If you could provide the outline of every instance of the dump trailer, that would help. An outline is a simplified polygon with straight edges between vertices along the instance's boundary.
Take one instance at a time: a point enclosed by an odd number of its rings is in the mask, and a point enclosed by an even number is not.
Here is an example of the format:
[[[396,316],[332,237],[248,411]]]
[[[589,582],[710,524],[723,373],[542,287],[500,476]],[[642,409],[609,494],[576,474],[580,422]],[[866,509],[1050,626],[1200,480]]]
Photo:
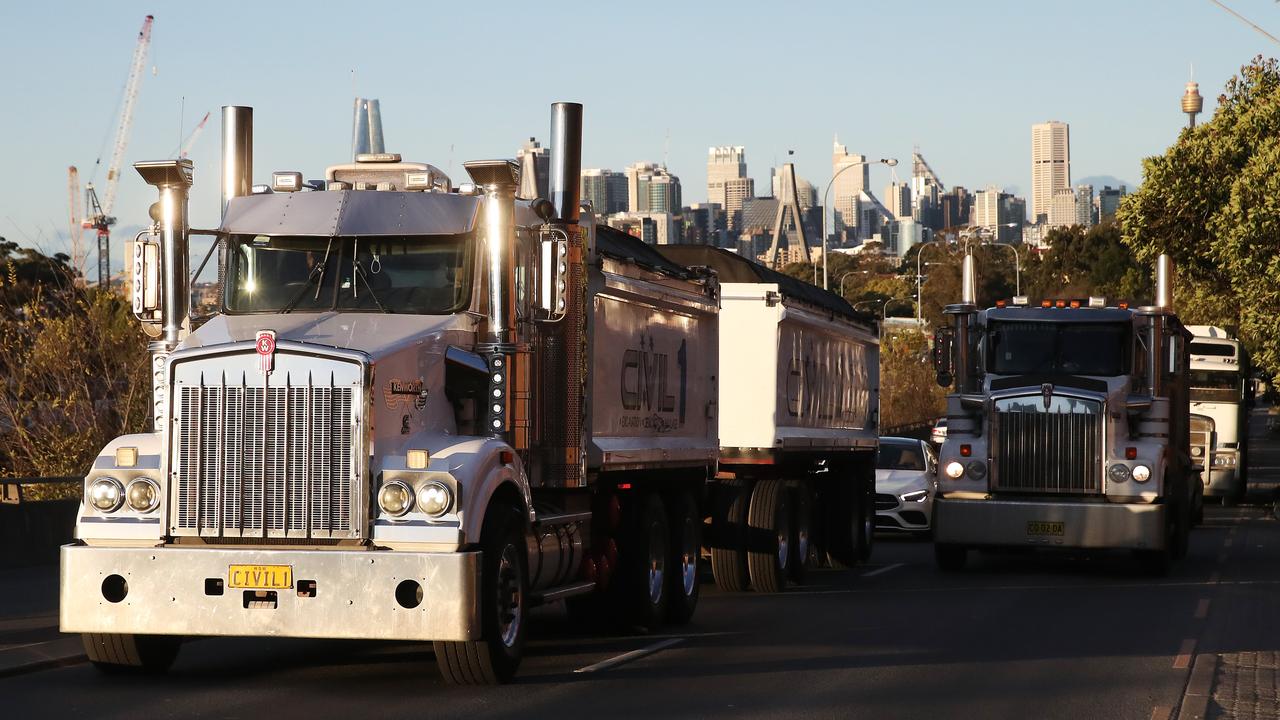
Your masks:
[[[969,549],[993,547],[1131,549],[1151,572],[1162,573],[1184,552],[1201,488],[1189,447],[1188,346],[1192,338],[1172,310],[1173,268],[1166,255],[1158,260],[1155,304],[1133,310],[1126,304],[1108,307],[1104,298],[1044,301],[1029,307],[1022,298],[980,311],[976,304],[976,277],[973,256],[964,257],[961,302],[945,308],[953,323],[934,337],[939,384],[954,387],[947,400],[948,435],[939,452],[938,492],[933,511],[937,563],[944,571],[962,569]]]
[[[382,152],[329,168],[323,181],[289,171],[273,173],[271,185],[252,185],[252,109],[223,108],[223,215],[216,230],[191,230],[187,218],[193,165],[186,159],[136,163],[137,172],[159,192],[154,228],[133,245],[133,307],[151,337],[155,427],[108,443],[87,474],[74,542],[61,552],[61,629],[83,635],[89,660],[103,668],[166,668],[184,636],[278,636],[432,641],[443,677],[457,684],[510,680],[520,663],[530,607],[560,599],[594,600],[628,626],[687,622],[698,603],[697,567],[718,451],[718,284],[713,273],[673,263],[637,239],[598,225],[579,204],[581,105],[559,102],[552,107],[550,198],[517,198],[521,168],[510,160],[467,162],[469,182],[457,184],[438,168]],[[212,317],[190,313],[190,236],[201,232],[215,239],[206,261],[219,263],[220,299]]]
[[[1193,337],[1190,347],[1191,452],[1194,460],[1204,465],[1203,480],[1205,496],[1220,497],[1225,503],[1237,500],[1245,495],[1249,439],[1248,416],[1254,401],[1249,354],[1241,342],[1225,329],[1214,326],[1187,326]]]
[[[712,513],[708,540],[713,574],[721,589],[778,592],[790,581],[801,582],[807,566],[820,561],[849,566],[869,557],[873,542],[875,457],[878,445],[879,343],[874,322],[857,315],[842,297],[777,272],[722,249],[697,245],[660,246],[662,253],[682,265],[713,270],[720,284],[719,342],[720,463],[711,491]]]

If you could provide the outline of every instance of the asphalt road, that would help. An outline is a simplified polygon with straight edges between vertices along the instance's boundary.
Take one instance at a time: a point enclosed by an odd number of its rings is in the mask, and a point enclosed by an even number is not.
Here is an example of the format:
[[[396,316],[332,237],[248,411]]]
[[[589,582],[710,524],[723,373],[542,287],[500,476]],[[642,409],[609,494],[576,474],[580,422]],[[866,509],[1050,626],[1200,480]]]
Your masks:
[[[1048,553],[976,555],[963,574],[936,571],[928,542],[880,538],[871,564],[851,571],[813,571],[808,585],[777,595],[722,594],[707,584],[695,621],[668,634],[598,637],[575,631],[557,606],[539,610],[518,683],[498,688],[456,688],[444,685],[428,645],[298,640],[207,639],[186,644],[171,674],[157,678],[110,677],[82,663],[0,679],[5,717],[415,717],[537,718],[568,717],[1137,718],[1175,718],[1197,654],[1279,650],[1280,526],[1271,512],[1270,489],[1280,482],[1280,446],[1268,441],[1253,445],[1253,479],[1265,491],[1247,506],[1208,508],[1206,524],[1192,532],[1190,555],[1166,579],[1142,577],[1128,554],[1078,556]],[[628,660],[621,656],[639,650],[654,651]],[[1264,418],[1259,414],[1252,425],[1261,435]]]

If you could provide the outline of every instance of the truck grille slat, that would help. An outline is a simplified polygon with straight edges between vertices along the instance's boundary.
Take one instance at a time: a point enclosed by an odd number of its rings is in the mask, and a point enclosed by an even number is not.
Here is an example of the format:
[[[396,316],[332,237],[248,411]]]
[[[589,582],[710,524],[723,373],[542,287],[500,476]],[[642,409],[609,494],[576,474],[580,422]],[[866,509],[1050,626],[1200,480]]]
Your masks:
[[[1008,404],[1009,409],[996,411],[996,431],[993,438],[993,489],[1008,491],[1075,494],[1101,494],[1101,406],[1099,402],[1073,399],[1073,403],[1087,412],[1055,412],[1033,409],[1042,400],[1037,396],[1033,398],[1018,398]]]
[[[175,533],[208,537],[256,537],[323,538],[360,536],[360,522],[354,518],[357,477],[354,461],[355,388],[334,386],[328,377],[323,385],[299,384],[285,372],[279,386],[253,387],[245,384],[209,383],[203,374],[199,383],[181,385],[177,394],[174,452]]]

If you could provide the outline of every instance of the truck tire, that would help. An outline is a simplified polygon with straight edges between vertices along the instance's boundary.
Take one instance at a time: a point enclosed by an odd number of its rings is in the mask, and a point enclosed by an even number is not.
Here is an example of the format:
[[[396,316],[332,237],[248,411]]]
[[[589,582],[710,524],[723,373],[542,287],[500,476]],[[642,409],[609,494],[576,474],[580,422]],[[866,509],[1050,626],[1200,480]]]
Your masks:
[[[81,637],[87,658],[98,670],[109,673],[120,672],[136,672],[154,674],[164,673],[172,666],[182,643],[181,636],[83,633]]]
[[[686,624],[693,616],[699,597],[699,563],[701,552],[702,515],[692,494],[687,491],[677,491],[670,496],[668,511],[671,532],[669,546],[671,551],[667,575],[669,581],[668,588],[667,620],[676,625]]]
[[[957,572],[963,570],[967,563],[968,549],[963,546],[943,543],[935,543],[935,560],[938,568],[945,572]]]
[[[661,627],[666,618],[669,597],[667,572],[671,555],[670,544],[671,533],[664,505],[659,494],[647,493],[637,500],[638,504],[631,508],[625,547],[621,548],[619,587],[623,604],[630,612],[623,613],[629,623],[652,631]]]
[[[859,483],[861,491],[856,494],[858,501],[856,516],[859,519],[855,536],[855,556],[858,561],[865,563],[870,559],[874,546],[875,513],[874,506],[874,479],[872,478]]]
[[[749,588],[749,578],[745,548],[745,531],[751,494],[751,484],[743,478],[719,481],[717,488],[716,512],[713,516],[713,533],[715,537],[711,549],[711,561],[713,577],[719,590],[741,593]]]
[[[803,584],[813,550],[813,495],[810,483],[802,480],[791,489],[793,498],[792,506],[793,510],[792,520],[791,555],[789,571],[789,579],[797,584]]]
[[[527,609],[527,549],[523,529],[522,513],[513,506],[493,507],[486,516],[481,535],[482,547],[480,601],[481,639],[476,641],[437,641],[433,643],[438,666],[445,680],[453,685],[490,685],[508,682],[513,678],[521,661],[526,633]]]
[[[748,518],[748,567],[752,588],[758,592],[775,593],[785,590],[791,562],[791,510],[789,506],[788,490],[783,480],[772,479],[758,481],[751,496]]]

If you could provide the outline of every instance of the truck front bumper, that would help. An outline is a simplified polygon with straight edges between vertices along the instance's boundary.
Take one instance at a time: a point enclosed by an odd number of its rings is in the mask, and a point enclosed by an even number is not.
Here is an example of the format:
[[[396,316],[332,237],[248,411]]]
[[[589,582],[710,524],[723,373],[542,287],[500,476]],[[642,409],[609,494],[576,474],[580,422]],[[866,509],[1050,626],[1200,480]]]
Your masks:
[[[61,548],[60,626],[63,632],[418,640],[473,640],[479,638],[479,552],[411,552],[189,547],[120,548],[68,545]],[[260,591],[230,587],[229,574],[231,565],[284,566],[291,568],[292,588]]]
[[[1204,490],[1205,496],[1216,497],[1233,497],[1243,490],[1239,481],[1240,475],[1235,467],[1216,469],[1207,469],[1202,472],[1202,477],[1207,476],[1209,480],[1205,485]]]
[[[935,542],[975,547],[988,546],[1039,546],[1074,548],[1092,548],[1163,549],[1166,541],[1164,505],[985,499],[953,499],[938,497],[935,501],[933,512]]]

